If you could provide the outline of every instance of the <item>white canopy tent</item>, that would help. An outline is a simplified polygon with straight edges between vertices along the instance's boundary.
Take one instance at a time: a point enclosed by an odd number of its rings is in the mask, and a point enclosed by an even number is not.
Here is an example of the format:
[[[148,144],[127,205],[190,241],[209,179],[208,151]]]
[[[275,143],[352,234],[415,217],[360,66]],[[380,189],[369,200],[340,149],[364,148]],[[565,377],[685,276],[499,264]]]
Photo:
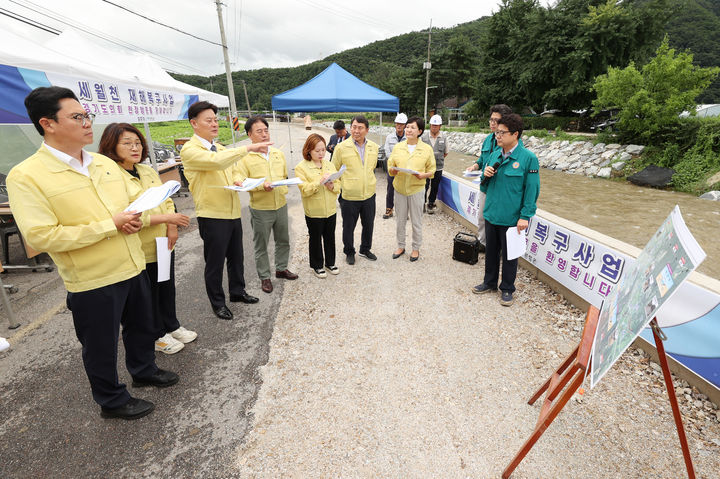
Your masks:
[[[149,56],[125,50],[109,48],[97,44],[95,40],[84,37],[71,29],[43,44],[0,30],[0,143],[3,153],[0,163],[0,172],[4,173],[35,150],[42,140],[30,123],[23,105],[24,96],[36,87],[53,85],[64,86],[73,90],[87,110],[96,114],[95,147],[100,138],[103,125],[114,122],[141,122],[146,124],[146,136],[148,122],[177,120],[187,118],[187,107],[199,100],[207,100],[221,107],[229,107],[229,98],[175,80]]]

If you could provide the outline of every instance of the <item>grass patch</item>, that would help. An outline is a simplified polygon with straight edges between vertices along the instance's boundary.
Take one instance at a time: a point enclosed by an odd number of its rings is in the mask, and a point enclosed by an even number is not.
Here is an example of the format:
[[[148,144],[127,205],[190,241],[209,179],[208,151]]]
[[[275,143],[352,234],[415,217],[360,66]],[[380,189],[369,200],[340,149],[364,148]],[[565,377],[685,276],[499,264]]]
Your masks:
[[[187,120],[178,120],[174,121],[149,123],[149,128],[153,141],[163,144],[173,146],[175,138],[189,138],[194,134],[191,126]],[[219,135],[217,141],[223,145],[232,143],[232,134],[229,122],[222,120],[219,123]],[[242,132],[236,132],[236,142],[248,137]],[[145,134],[143,123],[138,123],[133,125]]]

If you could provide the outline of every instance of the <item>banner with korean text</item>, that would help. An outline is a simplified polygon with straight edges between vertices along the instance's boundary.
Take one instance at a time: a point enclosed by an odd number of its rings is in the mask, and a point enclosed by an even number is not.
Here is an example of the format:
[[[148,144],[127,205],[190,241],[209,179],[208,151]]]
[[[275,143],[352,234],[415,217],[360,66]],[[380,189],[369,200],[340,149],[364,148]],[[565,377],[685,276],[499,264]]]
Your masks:
[[[629,258],[622,254],[599,243],[593,242],[583,236],[561,227],[542,217],[536,216],[530,219],[530,227],[526,230],[527,248],[524,256],[526,260],[576,294],[598,308],[617,284]]]
[[[186,119],[189,106],[198,100],[198,96],[162,88],[135,85],[97,78],[71,76],[63,74],[33,70],[5,65],[0,65],[0,105],[0,124],[25,124],[30,122],[24,107],[23,100],[34,88],[53,85],[69,88],[74,92],[87,112],[96,114],[95,123],[106,124],[116,122],[154,122]]]

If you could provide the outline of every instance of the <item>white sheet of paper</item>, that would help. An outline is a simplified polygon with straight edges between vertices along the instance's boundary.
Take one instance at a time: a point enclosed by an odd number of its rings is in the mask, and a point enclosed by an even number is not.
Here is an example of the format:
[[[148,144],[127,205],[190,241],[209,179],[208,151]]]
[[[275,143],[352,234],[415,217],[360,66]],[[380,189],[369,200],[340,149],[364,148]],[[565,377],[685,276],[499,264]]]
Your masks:
[[[346,165],[343,164],[340,169],[335,173],[331,174],[326,180],[321,182],[323,185],[329,181],[334,181],[338,179],[344,173],[346,169]]]
[[[483,173],[482,171],[478,170],[472,170],[470,171],[464,171],[463,174],[464,177],[478,177],[482,175]]]
[[[171,250],[168,247],[168,237],[156,237],[157,263],[158,275],[157,282],[169,281],[170,277]]]
[[[224,186],[225,189],[228,189],[241,192],[245,192],[256,188],[263,184],[265,180],[265,176],[261,178],[248,178],[243,182],[242,186],[237,186],[233,185],[229,186]]]
[[[149,188],[144,192],[123,211],[131,211],[142,212],[156,207],[163,203],[169,197],[180,189],[180,183],[175,180],[170,180],[159,186]]]
[[[290,178],[273,182],[271,184],[272,187],[285,186],[289,186],[302,184],[303,182],[302,180],[296,177],[292,177],[294,178]]]
[[[508,260],[512,260],[518,258],[524,254],[526,250],[526,240],[524,232],[518,232],[517,227],[515,226],[508,228],[506,234],[507,254]]]
[[[421,174],[419,172],[411,169],[396,167],[394,167],[397,172],[401,172],[413,175],[417,174]]]

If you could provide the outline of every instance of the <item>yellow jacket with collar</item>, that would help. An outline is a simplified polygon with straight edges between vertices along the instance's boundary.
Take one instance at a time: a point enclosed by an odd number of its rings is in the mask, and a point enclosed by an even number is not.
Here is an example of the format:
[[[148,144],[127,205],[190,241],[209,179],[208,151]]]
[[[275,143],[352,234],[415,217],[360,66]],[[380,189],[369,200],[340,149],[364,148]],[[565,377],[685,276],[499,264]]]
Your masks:
[[[206,148],[195,134],[181,149],[181,158],[185,175],[189,182],[189,187],[195,203],[196,213],[198,217],[221,219],[236,219],[241,217],[241,205],[239,195],[234,191],[222,187],[233,185],[233,175],[237,167],[236,162],[247,154],[247,149],[243,147],[227,149],[221,145],[216,144],[218,151],[214,153]]]
[[[346,200],[357,201],[365,200],[371,197],[375,194],[376,181],[374,170],[377,165],[378,145],[366,138],[365,155],[364,164],[352,138],[337,144],[332,157],[332,161],[337,171],[344,164],[347,169],[341,178],[342,198]]]
[[[149,225],[150,216],[164,214],[170,214],[175,212],[175,207],[172,199],[170,197],[160,205],[152,209],[147,211],[147,217],[148,226],[144,226],[138,234],[141,241],[146,263],[150,263],[157,262],[157,248],[155,238],[167,236],[167,224],[163,223],[153,225]],[[135,166],[140,178],[135,177],[118,164],[118,166],[132,186],[131,194],[134,198],[151,187],[161,186],[162,182],[157,172],[150,166],[142,164],[136,164]]]
[[[396,177],[393,181],[393,186],[398,193],[406,196],[410,196],[424,190],[427,179],[419,179],[410,174],[394,172],[389,169],[392,167],[397,167],[411,169],[420,173],[430,173],[434,174],[436,170],[436,164],[433,149],[430,145],[419,140],[414,150],[411,155],[408,147],[406,139],[396,145],[388,161],[388,171],[390,175]]]
[[[58,159],[43,145],[36,153],[13,168],[6,179],[12,212],[23,236],[31,248],[50,254],[69,292],[81,292],[106,286],[132,278],[145,270],[145,260],[138,234],[128,235],[117,231],[112,216],[126,208],[131,201],[133,188],[113,160],[99,154],[91,153],[93,160],[88,169],[91,177],[86,177]]]
[[[273,182],[288,178],[287,164],[283,152],[276,148],[269,147],[268,160],[260,153],[252,152],[243,157],[238,163],[235,172],[234,181],[242,182],[248,178],[265,178],[265,181]],[[256,210],[277,210],[286,205],[287,186],[279,186],[267,192],[262,185],[250,191],[250,207]]]
[[[317,167],[313,161],[303,160],[295,168],[295,175],[305,183],[298,185],[301,193],[305,215],[312,218],[328,218],[336,213],[337,196],[340,191],[340,186],[339,181],[333,182],[333,190],[331,191],[324,185],[319,184],[321,179],[325,174],[333,174],[337,171],[331,162],[323,160],[321,167]]]

